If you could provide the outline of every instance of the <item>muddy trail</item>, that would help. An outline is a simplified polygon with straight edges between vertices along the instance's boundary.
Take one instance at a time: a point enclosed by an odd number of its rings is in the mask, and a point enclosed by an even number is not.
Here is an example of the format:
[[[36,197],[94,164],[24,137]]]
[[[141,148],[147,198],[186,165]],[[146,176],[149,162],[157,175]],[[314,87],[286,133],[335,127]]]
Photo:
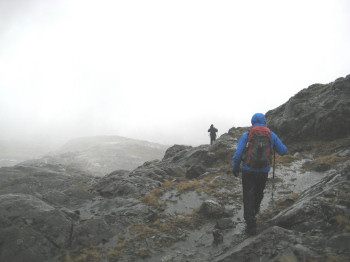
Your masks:
[[[232,181],[232,187],[231,189],[234,194],[227,196],[227,204],[223,205],[230,215],[225,219],[208,219],[195,230],[190,230],[186,232],[186,240],[180,241],[167,248],[163,248],[162,252],[142,261],[160,261],[164,262],[169,261],[179,262],[188,261],[212,261],[221,255],[225,254],[226,251],[251,237],[245,233],[245,224],[243,216],[241,177],[235,178],[231,172],[226,173],[219,179]],[[261,206],[260,214],[258,217],[258,234],[267,226],[263,224],[271,214],[280,212],[283,209],[294,204],[300,194],[318,183],[329,174],[323,172],[307,171],[303,169],[303,164],[309,159],[298,159],[286,165],[277,164],[275,170],[275,179],[272,178],[272,171],[270,172],[269,177],[264,193],[264,197]],[[169,194],[165,194],[162,199],[168,198],[171,202],[164,211],[173,214],[189,214],[195,209],[199,209],[202,203],[206,200],[216,198],[205,194],[197,194],[195,190],[178,195],[177,197],[169,198]],[[222,242],[216,244],[214,240],[213,232],[218,229],[222,234],[223,238]],[[218,176],[213,178],[207,183],[215,183],[219,178]],[[173,191],[172,196],[177,195]]]

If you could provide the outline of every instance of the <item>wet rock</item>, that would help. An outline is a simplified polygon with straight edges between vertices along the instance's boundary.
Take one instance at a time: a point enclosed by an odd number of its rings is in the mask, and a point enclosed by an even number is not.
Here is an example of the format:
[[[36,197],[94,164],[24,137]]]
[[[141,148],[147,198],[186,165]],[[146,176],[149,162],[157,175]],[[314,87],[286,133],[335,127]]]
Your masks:
[[[72,238],[72,243],[76,246],[84,246],[82,247],[91,246],[96,246],[100,244],[108,241],[114,235],[112,231],[104,219],[98,218],[94,219],[90,219],[82,222],[74,227]]]
[[[278,255],[278,257],[274,259],[273,258],[273,262],[299,262],[298,258],[295,255],[292,251],[291,249],[287,249],[287,250],[282,253],[283,254]]]
[[[160,183],[144,175],[140,172],[131,173],[128,171],[122,170],[118,170],[102,178],[96,183],[94,184],[93,189],[97,191],[100,195],[107,198],[122,197],[139,196],[144,194],[152,189],[160,186]]]
[[[328,240],[327,245],[328,246],[332,247],[336,249],[348,249],[350,245],[350,233],[341,233],[334,236],[333,236]]]
[[[190,179],[197,178],[206,172],[206,170],[203,166],[195,165],[197,166],[192,166],[188,169],[186,173],[186,177]]]
[[[348,149],[344,150],[343,150],[337,153],[336,155],[340,157],[349,157],[350,155],[350,150]]]
[[[231,248],[224,254],[220,256],[213,260],[215,262],[247,261],[289,261],[287,260],[278,260],[281,259],[294,258],[293,255],[295,254],[286,251],[292,246],[295,241],[296,235],[293,231],[283,229],[275,226],[268,229],[264,231],[260,234],[256,236],[248,238],[239,244]],[[285,251],[286,253],[282,252]]]
[[[316,253],[305,246],[299,243],[295,245],[294,244],[293,248],[292,248],[295,255],[298,259],[298,261],[304,261],[302,260],[311,261],[314,259],[318,257]]]
[[[4,195],[0,195],[0,219],[1,223],[0,232],[0,260],[3,261],[50,261],[56,255],[60,254],[60,251],[70,245],[72,222],[67,218],[65,214],[37,198],[30,195],[18,194],[8,194]]]
[[[322,163],[317,161],[308,161],[303,164],[303,168],[306,168],[304,169],[318,172],[323,172],[328,171],[331,167],[331,165],[326,163]]]
[[[0,194],[17,193],[32,195],[44,200],[53,205],[63,205],[66,207],[73,207],[81,204],[87,201],[90,201],[95,194],[89,191],[91,182],[94,178],[84,174],[79,171],[73,170],[68,171],[60,166],[47,165],[33,166],[21,165],[9,168],[0,168]]]
[[[213,245],[217,245],[223,243],[223,232],[219,229],[214,229],[213,232]]]
[[[301,91],[291,98],[284,104],[273,110],[266,113],[266,116],[269,128],[278,134],[283,141],[287,143],[312,140],[331,140],[348,136],[350,133],[350,102],[350,77],[340,79],[328,84],[315,84]]]
[[[203,202],[200,207],[198,213],[205,217],[211,218],[216,217],[221,217],[225,215],[225,208],[221,205],[215,201],[211,200],[207,200]]]
[[[167,149],[164,155],[163,160],[171,158],[171,157],[175,157],[178,153],[183,151],[187,149],[191,149],[192,148],[191,146],[181,145],[175,145]]]
[[[234,225],[233,220],[232,222],[231,218],[222,218],[218,220],[217,219],[216,225],[215,227],[222,230],[232,228]]]

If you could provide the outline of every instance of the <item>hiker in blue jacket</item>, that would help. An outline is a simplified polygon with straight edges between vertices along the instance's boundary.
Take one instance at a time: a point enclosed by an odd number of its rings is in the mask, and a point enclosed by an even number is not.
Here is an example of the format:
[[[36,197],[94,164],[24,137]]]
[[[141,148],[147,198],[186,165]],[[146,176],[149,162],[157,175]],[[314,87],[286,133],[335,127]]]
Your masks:
[[[253,139],[250,135],[253,129],[263,130],[267,135],[270,149],[268,153],[270,158],[274,149],[279,155],[285,155],[287,152],[287,148],[275,133],[266,128],[266,120],[264,114],[260,113],[253,114],[251,121],[252,125],[251,129],[242,136],[239,141],[237,147],[236,152],[233,157],[233,173],[235,177],[239,177],[239,173],[241,160],[243,160],[242,175],[244,216],[247,226],[247,234],[256,234],[256,216],[259,212],[261,202],[263,198],[263,193],[270,168],[270,161],[266,161],[266,164],[262,166],[256,167],[257,165],[247,160],[248,158],[249,146],[252,147],[249,139]]]

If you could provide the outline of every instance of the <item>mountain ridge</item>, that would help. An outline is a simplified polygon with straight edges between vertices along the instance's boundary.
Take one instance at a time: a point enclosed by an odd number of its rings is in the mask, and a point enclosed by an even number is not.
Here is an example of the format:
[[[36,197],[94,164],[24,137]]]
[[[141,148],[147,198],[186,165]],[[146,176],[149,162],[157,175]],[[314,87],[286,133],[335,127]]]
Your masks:
[[[35,164],[37,165],[41,163],[67,166],[74,167],[83,171],[90,175],[101,176],[119,169],[131,170],[143,164],[144,162],[162,158],[168,146],[146,141],[118,136],[93,136],[91,137],[82,137],[70,140],[62,146],[39,159],[26,161],[26,164]]]

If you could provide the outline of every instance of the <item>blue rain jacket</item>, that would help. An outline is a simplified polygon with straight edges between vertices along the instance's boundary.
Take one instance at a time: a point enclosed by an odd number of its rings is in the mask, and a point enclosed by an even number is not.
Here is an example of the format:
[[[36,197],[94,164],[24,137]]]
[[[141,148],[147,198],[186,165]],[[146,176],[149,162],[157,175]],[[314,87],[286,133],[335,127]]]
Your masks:
[[[245,148],[249,138],[249,132],[246,132],[240,139],[237,146],[236,152],[233,157],[233,170],[235,171],[239,171],[240,163],[242,159],[243,152]],[[287,152],[287,147],[283,144],[279,138],[275,133],[271,131],[271,153],[274,148],[278,154],[281,155],[285,155]],[[257,114],[254,114],[251,120],[252,126],[266,126],[266,120],[264,114],[259,113],[255,113]],[[243,165],[242,169],[246,171],[259,172],[263,172],[265,173],[270,171],[270,166],[264,167],[266,168],[259,169],[248,167],[244,162]]]

